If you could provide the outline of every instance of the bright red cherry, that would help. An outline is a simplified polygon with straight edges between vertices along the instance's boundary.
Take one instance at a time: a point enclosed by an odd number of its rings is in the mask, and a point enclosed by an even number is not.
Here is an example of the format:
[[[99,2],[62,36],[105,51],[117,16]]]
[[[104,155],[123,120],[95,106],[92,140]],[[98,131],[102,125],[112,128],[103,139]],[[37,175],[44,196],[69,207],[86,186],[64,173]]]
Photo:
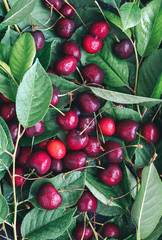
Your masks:
[[[47,139],[43,141],[38,144],[38,148],[42,150],[45,150],[49,141],[51,140],[49,139]]]
[[[0,115],[3,119],[3,120],[7,122],[8,121],[13,120],[16,116],[16,114],[15,103],[11,102],[12,103],[4,103],[0,108]]]
[[[107,165],[106,169],[100,172],[99,175],[100,180],[107,185],[113,186],[119,184],[122,179],[122,171],[118,166],[118,165],[112,163],[108,165]]]
[[[76,25],[74,20],[72,19],[66,18],[62,18],[57,22],[56,27],[56,31],[59,37],[63,38],[68,39],[71,37],[75,30]]]
[[[36,50],[37,52],[41,50],[44,46],[45,42],[45,38],[43,34],[40,30],[37,30],[33,32],[30,32],[33,37],[35,42]]]
[[[86,166],[86,162],[87,158],[85,153],[81,151],[73,151],[68,153],[67,153],[64,159],[63,158],[63,163],[64,167],[70,170],[78,169],[79,168],[84,167]],[[79,169],[80,172],[83,169]]]
[[[73,15],[75,11],[74,10],[75,7],[72,3],[71,6],[69,6],[69,5],[65,3],[62,7],[60,11],[66,18],[71,18]],[[71,7],[72,6],[73,7],[72,9]]]
[[[47,145],[47,151],[51,157],[57,159],[61,159],[65,156],[66,152],[66,147],[64,143],[61,140],[55,139],[51,140],[50,140]]]
[[[108,35],[109,30],[108,26],[106,22],[98,21],[100,22],[95,22],[90,25],[89,30],[90,34],[91,34],[98,38],[103,39]]]
[[[25,147],[21,148],[17,161],[19,165],[23,167],[27,167],[29,156],[30,158],[31,152],[31,147]]]
[[[98,140],[97,137],[93,136],[90,135],[89,137],[88,144],[86,146],[83,150],[87,155],[88,156],[95,156],[99,154],[101,150],[100,149],[100,145]]]
[[[21,187],[22,183],[23,185],[24,180],[23,175],[24,177],[24,170],[22,168],[18,167],[16,167],[15,170],[15,174],[20,176],[16,176],[15,179],[15,186],[17,187]],[[8,184],[12,186],[12,180],[8,174],[7,179]]]
[[[88,191],[84,191],[81,197],[77,203],[76,205],[77,205],[79,211],[84,212],[94,213],[96,211],[97,207],[97,200],[95,196],[90,192]]]
[[[82,112],[87,113],[93,113],[97,111],[100,107],[100,103],[99,99],[92,93],[86,92],[81,94],[80,94],[78,99],[79,105],[80,108]]]
[[[44,131],[44,125],[42,121],[39,122],[33,126],[26,129],[25,131],[25,135],[30,138],[34,137],[43,133]]]
[[[113,51],[116,56],[121,59],[126,59],[130,57],[133,53],[133,46],[131,42],[129,41],[131,40],[123,39],[125,40],[121,40],[119,43],[115,43],[113,46]]]
[[[58,74],[61,75],[67,75],[72,74],[75,70],[77,66],[77,61],[75,57],[71,56],[66,56],[59,58],[56,63],[55,65],[55,69]]]
[[[86,240],[90,238],[91,237],[93,233],[91,228],[85,224],[83,223],[85,222],[78,222],[76,225],[76,226],[73,231],[73,234],[76,240],[82,240],[80,239],[85,240]]]
[[[71,41],[65,41],[62,46],[62,50],[65,55],[69,55],[74,57],[78,60],[76,61],[80,61],[81,57],[81,53],[80,49],[76,43]]]
[[[152,142],[153,144],[157,142],[158,142],[158,141],[160,137],[160,129],[152,122],[147,122],[143,123],[141,132],[144,137],[149,140],[149,141],[146,140],[147,143]]]
[[[84,79],[89,83],[102,84],[104,79],[104,73],[103,71],[98,65],[94,64],[90,64],[86,65],[82,68],[81,73]]]
[[[60,91],[57,87],[53,86],[53,92],[50,104],[54,106],[56,106],[59,102],[59,97]],[[51,105],[50,107],[52,107]]]
[[[58,159],[53,159],[52,157],[51,162],[50,170],[53,171],[55,172],[53,173],[61,173],[63,169],[63,165],[62,160]]]
[[[124,156],[124,152],[122,146],[118,143],[114,141],[106,141],[104,145],[105,153],[108,152],[110,152],[105,155],[105,156],[108,161],[112,163],[118,163],[122,161]],[[115,149],[117,150],[114,150]]]
[[[128,142],[132,141],[136,139],[136,133],[139,127],[139,125],[136,121],[129,119],[125,119],[121,120],[117,123],[116,128],[116,133],[119,137],[120,138],[125,141]]]
[[[98,52],[102,47],[102,41],[99,39],[89,34],[86,34],[84,38],[83,39],[82,44],[84,49],[87,53],[94,54]]]
[[[60,10],[62,6],[62,0],[48,0],[48,2],[45,0],[44,0],[44,4],[46,8],[51,9],[51,5],[52,5],[58,10]],[[54,8],[53,9],[54,11]]]
[[[72,129],[74,130],[69,131],[66,137],[66,142],[68,147],[73,150],[79,150],[83,148],[87,145],[88,141],[88,135],[86,133],[82,133],[80,136],[80,131],[76,129]]]
[[[58,75],[53,69],[49,67],[46,72],[49,73],[53,74],[54,75]]]
[[[0,98],[5,102],[13,102],[11,100],[6,97],[1,93],[0,94]]]
[[[59,193],[51,183],[46,183],[42,185],[41,185],[39,189],[38,190],[36,197],[37,201],[40,205],[43,208],[47,210],[52,210],[57,208],[61,205],[62,201],[62,197]]]
[[[99,120],[98,125],[99,123],[99,131],[102,132],[103,135],[110,136],[114,134],[115,130],[115,124],[113,120],[111,118],[107,117],[103,117]]]
[[[73,129],[77,127],[78,123],[78,117],[76,113],[72,110],[70,110],[64,113],[65,114],[64,116],[60,113],[58,114],[56,119],[57,121],[57,123],[62,130],[68,131]]]
[[[102,236],[105,238],[111,239],[109,238],[119,239],[119,233],[120,235],[119,228],[116,224],[112,223],[108,223],[106,224],[105,224],[102,230]]]
[[[83,131],[87,134],[91,133],[95,128],[95,119],[94,121],[93,117],[89,116],[81,116],[79,117],[78,128],[81,132],[82,131],[85,129],[87,130]],[[88,127],[89,122],[90,124]]]

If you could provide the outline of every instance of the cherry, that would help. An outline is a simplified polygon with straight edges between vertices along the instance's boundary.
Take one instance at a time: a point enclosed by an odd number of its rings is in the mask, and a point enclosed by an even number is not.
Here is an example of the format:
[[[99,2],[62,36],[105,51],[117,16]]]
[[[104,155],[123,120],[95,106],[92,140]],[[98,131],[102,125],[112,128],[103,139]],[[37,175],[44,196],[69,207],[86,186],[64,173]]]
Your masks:
[[[99,173],[99,177],[101,181],[107,185],[113,186],[119,184],[122,179],[122,171],[116,164],[110,163],[112,164],[107,165],[105,170],[104,170]]]
[[[108,25],[107,26],[106,22],[98,21],[100,22],[95,22],[90,25],[89,30],[90,34],[95,35],[93,36],[97,37],[101,39],[104,39],[108,34],[109,30]]]
[[[72,56],[65,56],[60,58],[59,58],[56,63],[55,65],[55,69],[58,74],[61,75],[67,75],[72,74],[75,70],[77,66],[77,62],[76,58],[75,58]]]
[[[141,132],[144,137],[149,140],[149,141],[146,140],[147,143],[152,142],[153,144],[157,142],[158,142],[160,135],[160,129],[152,122],[147,122],[143,123],[142,127]]]
[[[88,135],[86,133],[82,133],[80,136],[80,131],[76,129],[70,131],[69,132],[66,137],[67,146],[71,149],[74,150],[79,150],[83,148],[87,145],[88,141]]]
[[[58,75],[53,69],[49,67],[46,72],[49,73],[53,74],[54,75]]]
[[[56,159],[61,159],[65,156],[66,152],[66,147],[64,143],[60,140],[56,139],[52,140],[50,140],[47,145],[47,151],[51,157],[55,158]]]
[[[77,205],[79,211],[84,212],[94,213],[96,211],[97,207],[97,200],[95,196],[90,192],[88,191],[84,191],[81,197],[77,203],[76,205]]]
[[[128,142],[132,141],[136,139],[136,133],[139,127],[139,125],[136,121],[129,119],[125,119],[121,120],[117,123],[116,128],[116,133],[119,137],[120,138],[125,141]]]
[[[62,5],[62,0],[48,0],[48,2],[45,0],[44,0],[44,4],[46,8],[51,9],[51,5],[53,5],[57,10],[61,9]]]
[[[75,11],[67,4],[64,4],[61,9],[60,12],[67,18],[71,18],[73,15]],[[70,5],[74,8],[76,7],[72,4]]]
[[[83,223],[85,222],[78,222],[76,225],[76,226],[73,231],[73,234],[76,240],[85,240],[89,239],[92,235],[93,234],[92,229],[88,226]]]
[[[65,55],[70,55],[76,58],[78,62],[79,60],[80,62],[81,56],[81,52],[78,46],[75,42],[69,41],[65,41],[62,46],[62,50]]]
[[[72,19],[66,18],[62,18],[57,22],[56,27],[56,31],[59,37],[67,39],[71,37],[75,30],[76,25],[74,20]]]
[[[57,208],[61,205],[62,201],[62,197],[59,193],[51,183],[46,183],[42,185],[41,185],[37,192],[37,193],[36,197],[37,201],[41,207],[47,210],[52,210]]]
[[[88,92],[80,94],[78,99],[79,103],[79,107],[80,107],[82,112],[87,113],[92,113],[98,110],[100,106],[100,102],[98,98],[92,93],[89,93]]]
[[[24,180],[23,175],[24,177],[24,170],[20,167],[16,167],[15,170],[15,174],[20,176],[15,176],[15,186],[17,187],[21,187],[22,183],[23,185]],[[8,184],[12,186],[12,180],[10,176],[8,174],[7,179]]]
[[[33,37],[35,42],[36,50],[37,52],[41,50],[44,46],[45,42],[45,38],[43,34],[40,30],[37,30],[33,32],[30,32]]]
[[[130,57],[133,53],[133,46],[130,40],[124,39],[125,40],[121,40],[119,43],[115,43],[113,46],[113,51],[116,56],[121,59],[126,59]]]
[[[3,119],[3,120],[7,122],[8,121],[13,120],[16,116],[16,114],[15,103],[11,102],[12,103],[4,103],[0,108],[0,115]]]
[[[16,154],[16,159],[18,157],[20,150],[20,146],[18,144]],[[16,143],[14,142],[13,144],[15,149],[15,147]]]
[[[115,124],[113,120],[111,118],[107,117],[103,117],[99,120],[98,125],[99,123],[99,131],[102,132],[103,135],[110,136],[114,134],[115,130]]]
[[[43,141],[38,144],[38,148],[42,150],[45,150],[49,141],[51,140],[49,139],[47,139]]]
[[[82,43],[84,50],[88,53],[93,54],[98,52],[102,47],[102,41],[99,39],[89,34],[86,34],[84,38],[83,39]]]
[[[0,98],[5,102],[13,102],[11,100],[6,97],[1,93],[0,94]]]
[[[105,238],[109,238],[107,239],[111,238],[118,239],[119,237],[119,228],[116,224],[112,223],[108,223],[106,224],[105,224],[102,230],[102,236]]]
[[[54,106],[56,106],[59,102],[59,97],[60,91],[57,87],[53,86],[53,92],[50,104]],[[50,107],[52,107],[51,105]]]
[[[91,83],[102,84],[104,79],[104,73],[103,71],[98,65],[94,64],[89,64],[85,66],[84,66],[81,71],[81,73],[84,79],[89,83]]]
[[[9,129],[12,139],[13,142],[16,142],[17,138],[18,130],[18,124],[19,126],[18,122],[10,122],[8,125]]]
[[[59,114],[58,114],[56,119],[57,123],[62,130],[68,131],[77,127],[78,123],[78,117],[76,113],[72,110],[70,110],[66,112],[64,117],[61,113]]]
[[[73,151],[69,153],[68,153],[63,160],[63,163],[64,167],[65,167],[70,170],[73,170],[79,168],[84,167],[86,166],[86,162],[87,158],[85,153],[81,151]],[[79,169],[79,171],[85,170],[83,169]]]
[[[81,132],[82,131],[86,128],[86,130],[84,132],[87,134],[91,133],[95,128],[95,119],[94,121],[93,117],[89,116],[81,116],[79,117],[78,128]],[[91,121],[91,123],[87,128],[87,126]]]
[[[63,165],[62,160],[58,159],[53,159],[52,157],[51,162],[50,170],[55,172],[56,173],[61,173],[63,169]]]
[[[23,167],[27,167],[28,160],[31,154],[31,147],[23,147],[25,148],[21,148],[20,153],[17,160],[18,164]]]
[[[124,156],[124,152],[122,146],[118,143],[114,141],[108,141],[104,143],[105,152],[108,152],[110,153],[107,153],[105,156],[108,161],[112,163],[118,163],[122,161]],[[112,150],[115,149],[117,150]],[[112,151],[110,152],[108,151]]]
[[[31,168],[37,169],[36,170],[39,175],[43,175],[44,174],[49,170],[51,163],[51,159],[49,155],[44,151],[40,151],[32,153],[29,159],[28,160],[28,166]]]
[[[141,180],[142,178],[142,174],[143,168],[139,169],[139,170],[137,174],[139,179]]]
[[[30,138],[34,137],[43,133],[44,131],[44,125],[42,121],[39,122],[33,126],[26,129],[25,131],[25,135]]]
[[[81,114],[81,112],[78,106],[72,106],[71,109],[72,110],[78,115],[76,116],[80,116]]]
[[[88,156],[95,156],[99,154],[100,152],[100,145],[98,140],[97,137],[93,136],[89,136],[88,144],[86,146],[83,150]]]

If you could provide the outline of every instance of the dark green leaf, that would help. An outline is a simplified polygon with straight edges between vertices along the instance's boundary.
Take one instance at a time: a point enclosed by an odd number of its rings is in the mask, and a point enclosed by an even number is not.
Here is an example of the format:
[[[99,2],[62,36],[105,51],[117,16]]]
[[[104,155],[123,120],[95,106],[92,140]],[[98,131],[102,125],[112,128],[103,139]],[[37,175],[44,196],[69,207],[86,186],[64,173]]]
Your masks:
[[[72,233],[76,225],[76,218],[73,218],[72,223],[71,224],[66,231],[59,237],[54,240],[69,240],[69,236],[67,232],[68,229],[68,231],[71,237],[72,235]]]
[[[158,224],[152,233],[146,238],[144,239],[147,240],[158,240],[159,239],[160,240],[159,236],[160,237],[162,233],[162,218],[161,218]]]
[[[5,16],[6,12],[6,11],[3,1],[1,0],[0,3],[0,16]]]
[[[2,197],[4,196],[0,194],[0,223],[4,223],[3,222],[6,218],[8,214],[9,210],[7,203],[4,197]]]
[[[96,212],[99,212],[100,211],[99,215],[100,214],[104,216],[108,216],[110,217],[119,215],[124,214],[125,214],[125,211],[122,209],[116,206],[107,206],[106,208],[106,205],[102,203],[102,202],[98,200]]]
[[[7,171],[0,171],[0,180],[3,178],[6,172]],[[1,158],[0,160],[1,162]],[[1,164],[1,163],[0,162],[0,164]]]
[[[7,63],[8,61],[10,49],[7,45],[0,43],[0,60]]]
[[[132,198],[135,199],[137,192],[137,187],[135,187],[137,183],[137,180],[136,179],[127,166],[126,165],[126,170],[128,178],[128,182],[131,193]]]
[[[152,98],[160,98],[160,97],[162,93],[162,74],[161,74],[156,83],[156,85],[151,95]]]
[[[120,5],[121,0],[100,0],[103,2],[107,4],[109,4],[118,9]]]
[[[136,240],[136,236],[134,235],[130,235],[130,236],[124,239],[125,240]]]

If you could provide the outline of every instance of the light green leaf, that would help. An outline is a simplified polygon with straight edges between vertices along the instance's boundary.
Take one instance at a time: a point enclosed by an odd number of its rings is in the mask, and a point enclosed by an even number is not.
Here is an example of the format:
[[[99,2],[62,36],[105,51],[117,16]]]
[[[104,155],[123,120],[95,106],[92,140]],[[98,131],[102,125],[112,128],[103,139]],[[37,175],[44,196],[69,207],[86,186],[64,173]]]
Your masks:
[[[3,222],[6,218],[9,212],[9,209],[6,201],[4,197],[2,197],[4,196],[0,194],[0,223],[4,223]]]
[[[147,240],[160,240],[159,237],[161,236],[162,232],[162,218],[161,218],[158,224],[152,233],[146,238],[144,239]]]
[[[0,154],[4,153],[7,147],[8,142],[6,134],[1,124],[0,126]]]
[[[0,69],[0,92],[2,93],[8,98],[13,101],[15,101],[15,97],[12,90],[10,82],[11,81],[13,80],[9,79],[9,78],[5,72],[2,72]],[[17,89],[17,85],[15,88]]]

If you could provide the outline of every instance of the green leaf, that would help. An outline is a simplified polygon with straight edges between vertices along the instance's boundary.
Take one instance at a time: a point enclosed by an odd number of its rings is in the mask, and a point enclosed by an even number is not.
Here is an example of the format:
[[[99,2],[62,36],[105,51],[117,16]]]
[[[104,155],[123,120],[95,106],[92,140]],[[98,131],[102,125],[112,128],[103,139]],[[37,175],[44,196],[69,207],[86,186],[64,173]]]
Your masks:
[[[160,98],[160,97],[162,93],[162,74],[161,74],[156,83],[156,86],[155,86],[153,91],[151,95],[152,98],[158,98],[156,99]]]
[[[121,0],[100,0],[103,2],[107,4],[109,4],[118,9],[120,5]]]
[[[140,22],[141,16],[141,11],[138,6],[134,3],[125,3],[120,7],[119,11],[121,16],[121,20],[123,25],[123,30],[125,30],[131,28],[135,26]]]
[[[27,72],[32,65],[36,52],[35,44],[34,39],[30,33],[25,33],[21,35],[14,44],[11,50],[10,56],[9,63],[12,73],[16,79],[18,79],[20,82],[21,80],[26,72]]]
[[[50,80],[47,74],[44,70],[40,64],[38,60],[37,60],[33,66],[26,73],[20,85],[19,86],[16,99],[16,110],[18,119],[22,126],[26,128],[34,125],[41,120],[45,115],[48,109],[51,100],[52,94],[52,85]]]
[[[161,218],[158,224],[152,233],[146,238],[144,239],[147,240],[158,240],[162,233],[162,218]]]
[[[138,84],[137,89],[138,95],[143,96],[149,97],[151,96],[156,98],[160,97],[160,95],[162,92],[162,87],[160,88],[161,83],[162,85],[162,81],[160,84],[160,78],[158,83],[158,77],[159,79],[161,72],[162,74],[162,49],[158,49],[160,50],[157,50],[152,54],[148,57],[146,58],[141,67],[139,73]],[[155,97],[153,94],[152,96],[154,90],[155,92]]]
[[[131,214],[133,220],[135,224],[138,229],[138,234],[137,238],[139,239],[148,237],[150,234],[155,228],[162,214],[162,184],[158,174],[155,167],[153,163],[148,167],[144,168],[144,169],[142,173],[142,180],[139,192],[138,193],[137,197],[133,205],[132,211]]]
[[[137,192],[137,187],[135,187],[137,183],[137,180],[136,179],[127,166],[126,165],[126,170],[128,177],[128,182],[131,193],[132,198],[135,199]]]
[[[4,62],[8,62],[9,55],[10,49],[7,45],[3,44],[2,43],[1,41],[0,46],[0,60]]]
[[[6,134],[1,124],[0,126],[0,154],[4,153],[7,147],[8,142]]]
[[[154,153],[152,145],[151,147],[150,144],[147,143],[143,140],[141,138],[139,143],[144,147],[142,149],[138,148],[136,148],[135,153],[135,165],[140,166],[142,167],[147,165],[150,161],[150,160],[152,157]]]
[[[8,28],[4,36],[1,41],[1,43],[6,44],[4,45],[12,46],[18,37],[19,35],[19,33],[15,31],[8,26]]]
[[[161,19],[162,11],[162,2],[158,0],[152,0],[146,7],[141,10],[141,20],[139,24],[135,27],[135,35],[137,42],[137,47],[138,53],[142,56],[147,56],[151,54],[155,49],[157,49],[160,44],[162,37],[162,17]]]
[[[15,101],[15,97],[12,90],[9,77],[8,77],[6,73],[5,73],[0,70],[0,92],[2,93],[8,98],[13,101]],[[16,88],[17,90],[17,87]]]
[[[9,212],[9,209],[6,201],[4,197],[2,197],[4,196],[0,194],[0,223],[4,223],[3,222],[6,218]]]
[[[74,214],[76,210],[76,208],[72,208],[74,209],[63,210],[65,209],[46,210],[32,209],[24,218],[21,227],[21,231],[23,238],[28,238],[31,240],[36,240],[41,239],[45,240],[51,238],[56,238],[63,234],[68,228],[71,224],[73,219],[72,217]],[[38,221],[35,220],[38,219]]]
[[[72,233],[76,225],[76,218],[73,218],[71,225],[68,227],[68,231],[70,235],[71,237],[72,235]],[[56,240],[69,240],[69,236],[67,232],[67,229],[61,236],[55,239]]]
[[[22,0],[18,0],[13,6],[7,14],[2,24],[6,26],[7,25],[13,25],[22,22],[26,17],[26,16],[30,14],[34,8],[37,1],[38,0],[25,0],[27,1]]]
[[[100,210],[100,215],[107,216],[111,217],[123,214],[125,214],[125,211],[122,211],[124,210],[116,206],[108,206],[105,208],[106,205],[102,203],[102,202],[98,200],[96,212],[99,212]]]

